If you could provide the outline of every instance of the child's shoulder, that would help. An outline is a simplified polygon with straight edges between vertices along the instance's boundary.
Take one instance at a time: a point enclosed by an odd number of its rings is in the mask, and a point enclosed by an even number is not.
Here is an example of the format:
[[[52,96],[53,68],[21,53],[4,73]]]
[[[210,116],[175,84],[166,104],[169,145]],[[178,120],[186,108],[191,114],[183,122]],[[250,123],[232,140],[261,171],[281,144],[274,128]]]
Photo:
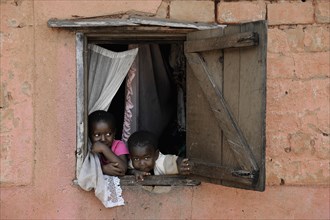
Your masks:
[[[119,140],[114,140],[112,144],[111,150],[117,155],[128,154],[129,154],[128,150],[125,143],[123,141]]]
[[[167,155],[165,155],[160,152],[157,160],[156,161],[155,167],[154,169],[155,175],[159,175],[174,174],[178,174],[178,170],[176,161],[178,157],[177,155],[165,154]]]
[[[114,140],[112,144],[112,147],[116,147],[124,145],[125,146],[127,145],[121,140]]]
[[[177,161],[175,160],[179,157],[177,155],[167,154],[163,154],[160,152],[159,151],[159,155],[157,161],[158,162],[164,163],[162,162],[167,161]]]
[[[116,139],[112,142],[117,143],[125,143],[121,140],[118,140]]]

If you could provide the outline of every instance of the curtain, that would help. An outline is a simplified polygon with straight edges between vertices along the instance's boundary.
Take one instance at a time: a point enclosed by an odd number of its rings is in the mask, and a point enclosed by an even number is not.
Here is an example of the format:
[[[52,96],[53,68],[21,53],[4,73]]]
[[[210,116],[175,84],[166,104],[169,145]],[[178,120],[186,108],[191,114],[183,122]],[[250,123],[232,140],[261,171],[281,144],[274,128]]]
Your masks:
[[[139,109],[138,126],[140,130],[147,130],[153,132],[159,138],[173,116],[175,111],[176,99],[173,94],[176,90],[171,80],[171,74],[164,61],[158,44],[151,44],[149,45],[141,45],[139,48],[139,74]]]
[[[126,84],[125,112],[124,117],[123,136],[123,140],[127,140],[130,135],[137,130],[146,130],[155,133],[159,141],[159,147],[162,153],[167,154],[174,154],[185,157],[185,69],[185,58],[183,54],[183,46],[178,44],[165,45],[161,46],[157,44],[142,44],[138,45],[129,45],[129,48],[139,47],[139,52],[128,74]]]
[[[88,100],[88,110],[89,114],[97,110],[107,110],[112,100],[126,76],[129,69],[133,62],[138,51],[138,49],[134,49],[122,52],[113,52],[96,45],[89,45],[90,53],[89,67],[88,90],[89,99]],[[89,191],[93,189],[95,190],[95,194],[100,200],[105,207],[111,207],[124,205],[124,201],[121,195],[122,191],[120,185],[120,178],[113,176],[103,175],[100,163],[98,156],[90,152],[90,141],[88,144],[88,152],[81,169],[78,179],[78,183],[82,189]]]
[[[154,133],[159,138],[175,115],[176,107],[176,89],[172,79],[172,73],[163,58],[159,45],[155,44],[138,44],[139,51],[128,75],[128,79],[126,82],[126,104],[124,118],[123,140],[125,139],[131,134],[137,130],[146,130]],[[136,47],[136,45],[129,45],[132,47]]]
[[[138,48],[122,52],[113,52],[109,50],[103,48],[96,45],[89,45],[90,55],[88,85],[88,98],[89,96],[88,105],[88,110],[89,114],[97,110],[106,110],[109,108],[111,101],[115,95],[126,76],[134,60],[138,50]]]

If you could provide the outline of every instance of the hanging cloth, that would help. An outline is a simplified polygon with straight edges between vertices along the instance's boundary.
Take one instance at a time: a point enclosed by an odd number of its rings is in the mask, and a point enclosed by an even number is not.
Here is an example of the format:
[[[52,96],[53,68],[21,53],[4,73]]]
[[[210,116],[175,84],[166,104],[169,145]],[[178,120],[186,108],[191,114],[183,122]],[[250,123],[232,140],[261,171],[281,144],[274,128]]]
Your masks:
[[[95,45],[89,45],[90,53],[89,67],[88,90],[89,99],[88,102],[88,112],[89,114],[97,110],[107,110],[109,107],[112,100],[126,76],[129,69],[133,62],[138,51],[138,48],[122,52],[114,52]],[[103,175],[98,155],[94,154],[90,152],[91,144],[89,140],[88,145],[88,151],[78,177],[78,183],[81,188],[87,191],[94,189],[96,196],[103,204],[106,208],[124,205],[124,200],[122,197],[122,190],[120,186],[120,180],[118,177],[114,176]]]

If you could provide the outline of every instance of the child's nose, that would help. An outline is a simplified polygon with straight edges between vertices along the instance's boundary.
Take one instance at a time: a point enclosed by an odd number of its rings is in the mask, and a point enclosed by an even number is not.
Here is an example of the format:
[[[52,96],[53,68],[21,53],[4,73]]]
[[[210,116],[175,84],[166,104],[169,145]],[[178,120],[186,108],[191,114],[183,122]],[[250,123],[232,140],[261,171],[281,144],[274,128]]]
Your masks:
[[[105,135],[101,135],[101,141],[105,141]]]
[[[145,166],[146,162],[144,160],[140,160],[140,164],[141,166]]]

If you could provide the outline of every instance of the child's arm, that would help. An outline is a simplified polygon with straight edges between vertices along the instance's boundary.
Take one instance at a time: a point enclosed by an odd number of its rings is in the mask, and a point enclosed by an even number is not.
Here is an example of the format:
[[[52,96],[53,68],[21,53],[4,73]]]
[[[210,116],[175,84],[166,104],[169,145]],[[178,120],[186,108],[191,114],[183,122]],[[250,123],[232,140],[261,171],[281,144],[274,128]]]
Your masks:
[[[127,160],[125,155],[122,155],[118,156],[121,160],[126,161],[125,163],[124,161],[124,165],[122,165],[118,163],[114,163],[110,162],[111,163],[102,166],[102,170],[104,174],[108,175],[117,176],[121,176],[125,175],[127,169]]]
[[[186,175],[190,174],[191,172],[192,165],[189,161],[188,158],[184,158],[178,157],[177,160],[176,160],[179,173],[179,174]]]
[[[125,173],[127,169],[127,160],[126,155],[121,155],[119,156],[115,155],[109,147],[101,142],[97,141],[99,142],[95,142],[92,146],[92,152],[97,153],[102,153],[105,157],[111,163],[102,166],[103,173],[109,175],[117,175],[115,176],[121,175],[125,175]]]

